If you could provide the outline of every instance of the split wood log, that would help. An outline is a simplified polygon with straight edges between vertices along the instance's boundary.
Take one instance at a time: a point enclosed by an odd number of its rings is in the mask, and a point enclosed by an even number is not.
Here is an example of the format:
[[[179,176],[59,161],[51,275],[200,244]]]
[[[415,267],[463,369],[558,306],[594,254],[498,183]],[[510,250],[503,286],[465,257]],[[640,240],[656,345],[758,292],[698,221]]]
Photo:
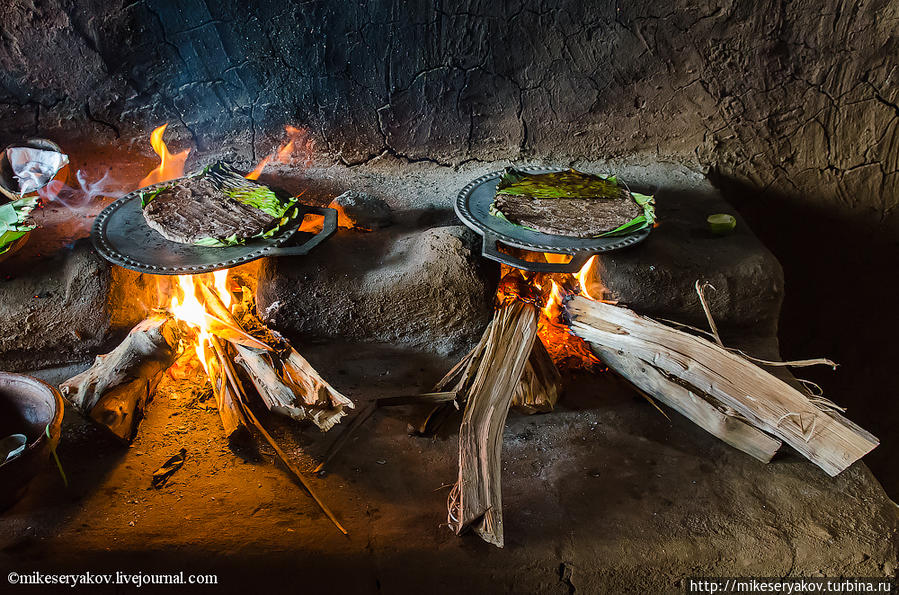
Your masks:
[[[528,359],[519,384],[516,388],[511,406],[519,412],[529,414],[551,412],[561,395],[561,375],[542,342],[539,338],[534,343],[534,347]],[[461,401],[465,400],[482,359],[493,320],[488,325],[478,344],[451,369],[434,387],[435,394],[447,391],[456,393]]]
[[[667,405],[726,443],[767,464],[781,446],[781,441],[774,438],[733,416],[729,415],[695,392],[673,381],[665,374],[637,358],[620,351],[613,350],[594,343],[591,348],[604,364],[653,398]]]
[[[326,382],[311,365],[281,336],[263,325],[247,308],[243,308],[243,320],[239,321],[224,304],[215,289],[201,283],[200,287],[206,307],[227,326],[246,332],[247,321],[251,327],[264,329],[267,336],[277,341],[278,345],[266,345],[267,351],[255,349],[246,345],[244,341],[231,341],[238,355],[237,362],[247,373],[267,408],[272,411],[300,421],[309,420],[323,431],[329,430],[354,406],[352,401]],[[222,339],[229,340],[226,335]]]
[[[515,390],[511,405],[514,410],[527,414],[544,413],[552,411],[558,401],[561,391],[561,375],[539,337],[535,342],[519,383]]]
[[[458,534],[470,527],[484,540],[499,547],[504,543],[502,517],[501,482],[501,454],[503,429],[511,401],[535,342],[537,330],[537,311],[533,305],[517,301],[498,309],[488,331],[480,361],[470,387],[459,439],[459,475],[448,501],[448,522],[453,531]]]
[[[582,297],[574,297],[566,306],[573,332],[585,340],[606,348],[624,352],[670,376],[680,379],[699,394],[706,394],[738,414],[752,425],[782,440],[832,476],[838,474],[878,445],[878,439],[835,411],[824,409],[798,390],[747,360],[703,338],[675,329],[639,315],[628,309],[592,301]]]
[[[229,362],[227,352],[219,339],[213,335],[210,340],[211,354],[207,361],[207,366],[210,380],[226,438],[230,440],[238,439],[248,433],[247,424],[239,405],[240,395],[233,387],[229,379]]]
[[[60,384],[60,391],[76,409],[110,431],[121,440],[127,443],[133,440],[137,425],[163,374],[177,358],[182,330],[178,323],[167,314],[159,312],[138,323],[112,352],[97,357],[94,364],[87,370]]]

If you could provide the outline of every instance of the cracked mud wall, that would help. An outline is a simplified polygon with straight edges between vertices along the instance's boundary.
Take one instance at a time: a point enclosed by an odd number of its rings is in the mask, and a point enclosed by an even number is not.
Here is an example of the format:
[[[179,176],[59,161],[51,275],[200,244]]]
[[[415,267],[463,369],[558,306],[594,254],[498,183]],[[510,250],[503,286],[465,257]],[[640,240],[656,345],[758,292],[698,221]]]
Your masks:
[[[642,154],[685,161],[761,191],[784,194],[898,230],[896,213],[899,161],[897,65],[899,5],[888,0],[764,2],[481,2],[327,1],[322,2],[146,0],[130,3],[93,0],[8,0],[0,29],[0,112],[6,137],[66,130],[113,139],[144,139],[148,128],[168,120],[172,134],[204,151],[218,151],[249,159],[268,152],[286,123],[309,127],[323,153],[354,164],[385,152],[441,162],[535,157],[560,160]]]

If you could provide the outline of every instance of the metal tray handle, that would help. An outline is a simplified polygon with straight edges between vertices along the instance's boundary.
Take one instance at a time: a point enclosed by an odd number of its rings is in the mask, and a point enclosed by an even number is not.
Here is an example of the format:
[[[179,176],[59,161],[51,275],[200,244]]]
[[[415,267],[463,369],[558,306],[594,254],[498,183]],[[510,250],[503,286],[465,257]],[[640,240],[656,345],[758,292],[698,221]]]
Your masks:
[[[325,207],[305,206],[304,220],[306,214],[315,214],[322,215],[324,218],[321,231],[310,238],[304,243],[298,246],[289,246],[270,249],[265,256],[296,256],[305,255],[332,235],[333,235],[337,228],[338,218],[338,213],[334,208]],[[299,225],[295,232],[299,231]],[[300,225],[302,225],[302,219]]]
[[[573,255],[571,261],[567,263],[543,263],[526,261],[501,252],[497,248],[498,239],[486,232],[483,237],[482,255],[487,258],[514,267],[534,272],[547,273],[575,273],[580,270],[592,254],[586,253],[577,253]]]

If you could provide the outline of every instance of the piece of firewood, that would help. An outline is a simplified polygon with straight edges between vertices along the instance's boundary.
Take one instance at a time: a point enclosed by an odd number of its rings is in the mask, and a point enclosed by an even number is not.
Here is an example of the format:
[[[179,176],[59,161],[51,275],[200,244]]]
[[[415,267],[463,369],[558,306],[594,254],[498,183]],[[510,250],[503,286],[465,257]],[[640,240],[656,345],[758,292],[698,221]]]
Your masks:
[[[241,397],[234,389],[229,381],[228,356],[224,346],[218,338],[214,336],[210,338],[210,356],[207,361],[208,374],[216,400],[217,405],[226,438],[230,440],[239,438],[247,433],[247,424],[238,402]]]
[[[60,384],[60,391],[75,408],[107,429],[120,439],[126,442],[133,440],[137,425],[163,374],[176,359],[182,331],[178,323],[167,314],[158,312],[137,324],[120,344],[110,353],[97,356],[94,364],[87,370]]]
[[[459,475],[448,501],[448,524],[457,535],[470,527],[484,540],[499,547],[504,544],[502,514],[501,485],[501,454],[503,429],[511,401],[535,342],[537,330],[537,312],[533,305],[517,301],[499,308],[490,326],[473,380],[467,390],[468,396],[459,438]]]
[[[544,413],[552,411],[560,396],[561,390],[561,375],[539,337],[535,342],[519,383],[515,390],[511,406],[516,411],[527,414]]]
[[[644,392],[683,415],[708,432],[730,445],[767,464],[782,445],[781,441],[776,439],[735,417],[726,413],[698,394],[675,382],[654,367],[633,356],[592,343],[591,348],[604,364]]]
[[[256,330],[263,330],[275,345],[266,344],[266,352],[246,346],[243,341],[232,341],[233,346],[238,355],[237,362],[248,374],[267,408],[272,411],[300,421],[309,420],[323,431],[328,431],[346,415],[346,410],[354,407],[353,402],[324,380],[312,366],[281,336],[265,326],[244,306],[240,320],[225,306],[215,289],[205,284],[199,284],[206,307],[229,327],[245,332],[249,326]]]
[[[706,339],[678,330],[637,314],[628,309],[592,301],[581,297],[574,297],[566,306],[573,332],[585,340],[613,350],[622,351],[695,388],[697,393],[706,394],[734,411],[752,425],[782,440],[832,476],[838,474],[878,445],[878,439],[833,410],[825,410],[806,395],[749,361]]]

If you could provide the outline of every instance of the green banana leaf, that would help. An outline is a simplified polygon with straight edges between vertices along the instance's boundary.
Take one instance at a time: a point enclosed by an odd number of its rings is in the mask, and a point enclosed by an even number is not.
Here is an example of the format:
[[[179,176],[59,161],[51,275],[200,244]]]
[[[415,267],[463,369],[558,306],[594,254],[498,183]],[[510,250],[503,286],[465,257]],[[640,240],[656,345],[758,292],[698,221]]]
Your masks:
[[[7,252],[15,241],[21,238],[35,227],[26,224],[26,220],[38,203],[38,196],[29,196],[0,205],[0,254]]]
[[[497,194],[515,195],[525,195],[537,198],[600,198],[604,197],[615,198],[620,194],[616,176],[605,177],[579,172],[573,169],[565,171],[540,174],[532,174],[516,170],[508,167],[501,176],[497,189]]]
[[[620,188],[616,176],[603,177],[574,170],[541,174],[532,174],[508,168],[503,173],[497,186],[496,195],[524,195],[542,199],[565,198],[583,198],[600,199],[604,197],[613,198],[620,196]],[[653,225],[655,221],[654,196],[630,192],[635,202],[643,208],[643,213],[617,228],[592,237],[612,237],[630,234]],[[512,224],[533,231],[537,230],[510,221],[499,209],[494,202],[490,208],[490,214],[505,220]]]

